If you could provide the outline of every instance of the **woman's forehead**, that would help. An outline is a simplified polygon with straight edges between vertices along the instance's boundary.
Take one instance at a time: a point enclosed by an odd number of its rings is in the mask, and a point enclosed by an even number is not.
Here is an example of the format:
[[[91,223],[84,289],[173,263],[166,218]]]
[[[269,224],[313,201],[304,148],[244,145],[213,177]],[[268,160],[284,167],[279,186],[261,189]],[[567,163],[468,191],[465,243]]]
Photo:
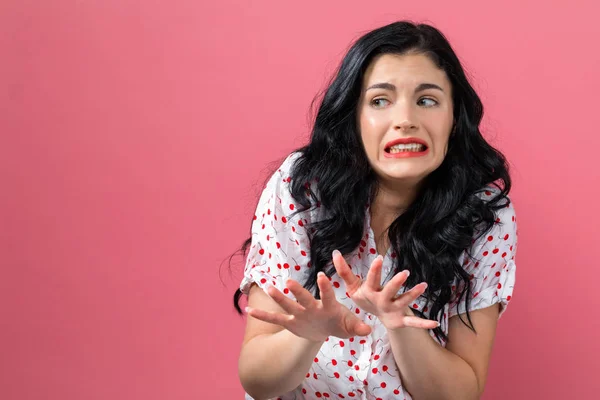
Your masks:
[[[445,72],[436,65],[431,58],[423,54],[406,54],[402,55],[394,54],[384,54],[375,58],[366,70],[363,79],[363,84],[365,88],[375,83],[387,82],[395,84],[397,86],[416,86],[425,82],[434,83],[440,86],[450,88],[450,83]]]

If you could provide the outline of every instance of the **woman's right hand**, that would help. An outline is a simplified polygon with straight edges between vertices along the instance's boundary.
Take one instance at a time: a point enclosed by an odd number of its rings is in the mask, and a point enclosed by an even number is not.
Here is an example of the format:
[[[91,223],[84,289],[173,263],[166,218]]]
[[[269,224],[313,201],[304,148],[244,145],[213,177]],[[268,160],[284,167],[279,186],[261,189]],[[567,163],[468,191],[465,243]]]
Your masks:
[[[270,323],[279,325],[296,335],[311,341],[323,342],[330,336],[345,338],[356,336],[365,336],[371,333],[371,327],[355,316],[349,309],[338,302],[330,282],[324,272],[319,272],[317,282],[321,295],[321,300],[315,299],[313,295],[296,281],[290,279],[286,282],[286,286],[296,298],[297,302],[289,298],[277,289],[271,286],[266,289],[266,293],[277,303],[281,306],[287,314],[270,312],[248,307],[246,309],[249,316]]]

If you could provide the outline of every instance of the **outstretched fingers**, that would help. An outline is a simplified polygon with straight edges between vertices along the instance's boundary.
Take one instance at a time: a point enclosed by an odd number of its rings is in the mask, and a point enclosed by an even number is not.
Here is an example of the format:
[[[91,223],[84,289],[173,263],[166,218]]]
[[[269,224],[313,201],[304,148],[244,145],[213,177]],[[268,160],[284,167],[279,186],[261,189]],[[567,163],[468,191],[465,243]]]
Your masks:
[[[434,329],[439,326],[439,322],[418,317],[414,316],[405,316],[403,320],[405,326],[408,327],[428,329]]]
[[[317,301],[311,293],[307,290],[299,283],[295,280],[289,279],[286,283],[287,288],[291,291],[300,305],[306,309],[312,309],[317,305]]]
[[[403,293],[394,300],[397,303],[401,304],[402,306],[406,306],[412,303],[424,293],[428,285],[424,282],[423,282],[416,285],[408,291]]]
[[[333,263],[337,273],[341,277],[344,282],[349,293],[353,293],[355,291],[359,288],[361,284],[361,280],[355,275],[353,273],[340,252],[338,250],[334,250],[332,255]]]
[[[291,321],[294,317],[292,315],[288,315],[280,313],[270,312],[262,310],[249,307],[246,307],[246,311],[249,316],[268,323],[275,324],[287,329]]]
[[[383,257],[379,254],[372,263],[369,269],[365,282],[366,288],[374,292],[379,292],[381,289],[381,277],[382,273]]]
[[[386,284],[382,290],[382,296],[387,300],[394,300],[398,292],[405,283],[410,273],[407,269],[397,274]]]
[[[291,299],[286,296],[279,290],[273,286],[270,285],[265,288],[265,292],[280,306],[281,306],[286,313],[291,314],[295,314],[303,310],[303,307],[295,301]]]
[[[320,295],[323,306],[323,308],[327,309],[331,309],[335,307],[338,302],[335,296],[335,293],[330,282],[328,277],[323,272],[319,272],[317,276],[317,283],[320,291]]]
[[[352,314],[349,313],[345,315],[343,323],[346,331],[350,336],[366,336],[370,334],[372,330],[371,327]]]

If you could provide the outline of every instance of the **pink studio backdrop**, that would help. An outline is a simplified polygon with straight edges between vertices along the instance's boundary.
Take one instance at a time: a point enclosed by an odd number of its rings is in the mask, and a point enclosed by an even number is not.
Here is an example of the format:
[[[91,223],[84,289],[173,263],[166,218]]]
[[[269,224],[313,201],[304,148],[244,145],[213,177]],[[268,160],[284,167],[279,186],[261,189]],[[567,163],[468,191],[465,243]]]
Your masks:
[[[432,22],[446,33],[470,72],[486,106],[485,132],[489,139],[505,152],[513,166],[515,204],[520,226],[517,283],[511,308],[500,322],[484,399],[597,399],[599,342],[594,331],[600,296],[596,290],[598,267],[598,160],[600,116],[598,105],[600,54],[596,49],[600,30],[597,7],[590,1],[418,2],[276,1],[213,1],[53,0],[33,2],[4,0],[0,4],[0,259],[0,398],[4,400],[139,399],[242,399],[243,392],[237,378],[237,359],[245,323],[233,311],[231,297],[242,275],[239,266],[230,274],[221,262],[239,246],[248,233],[258,191],[270,164],[305,142],[309,102],[322,87],[351,41],[367,30],[403,17]]]

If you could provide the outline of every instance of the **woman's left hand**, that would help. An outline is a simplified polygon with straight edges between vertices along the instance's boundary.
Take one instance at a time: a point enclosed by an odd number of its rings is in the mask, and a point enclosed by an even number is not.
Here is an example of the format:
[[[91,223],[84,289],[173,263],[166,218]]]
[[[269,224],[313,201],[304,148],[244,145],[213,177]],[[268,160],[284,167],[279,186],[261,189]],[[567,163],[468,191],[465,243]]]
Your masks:
[[[409,307],[419,296],[423,294],[427,286],[425,282],[420,283],[401,295],[396,295],[408,277],[409,271],[405,270],[397,274],[382,288],[381,283],[381,276],[383,257],[379,255],[372,263],[365,281],[354,275],[340,252],[336,250],[333,254],[333,264],[338,274],[346,284],[347,293],[357,306],[363,310],[376,316],[388,330],[394,330],[405,327],[433,329],[439,326],[438,322],[417,317],[412,312]]]

